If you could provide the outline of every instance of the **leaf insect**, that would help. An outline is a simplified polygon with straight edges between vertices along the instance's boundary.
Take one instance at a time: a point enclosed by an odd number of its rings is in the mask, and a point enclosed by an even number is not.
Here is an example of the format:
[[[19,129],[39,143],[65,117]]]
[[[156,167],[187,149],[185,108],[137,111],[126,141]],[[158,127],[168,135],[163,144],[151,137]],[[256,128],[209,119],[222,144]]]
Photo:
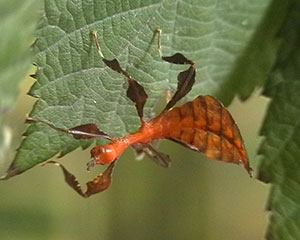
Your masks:
[[[161,113],[156,117],[147,122],[143,115],[143,109],[148,97],[143,87],[124,70],[121,67],[117,59],[109,60],[104,57],[101,51],[97,36],[97,31],[90,32],[94,38],[95,44],[104,64],[112,70],[122,74],[128,82],[127,97],[135,104],[137,112],[141,122],[141,126],[137,132],[118,138],[113,137],[99,129],[98,126],[92,123],[78,126],[68,129],[62,129],[44,121],[28,117],[27,122],[43,123],[56,130],[70,134],[77,139],[84,139],[103,138],[109,140],[111,144],[95,146],[91,151],[91,156],[92,160],[88,164],[88,170],[96,164],[108,165],[105,171],[91,181],[87,183],[87,189],[84,193],[76,178],[59,163],[52,161],[46,163],[54,164],[58,166],[62,169],[66,182],[79,194],[85,198],[97,193],[101,192],[108,188],[111,184],[112,173],[116,162],[126,149],[131,146],[139,153],[144,153],[150,157],[161,166],[168,167],[170,162],[170,158],[167,154],[161,153],[154,148],[151,144],[154,140],[163,139],[167,139],[181,144],[186,147],[195,151],[203,153],[206,157],[230,163],[242,164],[251,177],[252,170],[250,167],[244,144],[239,130],[231,115],[220,102],[213,97],[208,95],[204,96],[200,95],[190,102],[188,102],[179,107],[173,108],[177,102],[185,96],[192,88],[195,81],[196,71],[195,63],[187,58],[182,53],[177,53],[171,56],[162,57],[163,60],[172,64],[188,65],[187,69],[179,73],[177,77],[178,82],[176,91]],[[160,42],[161,30],[157,28],[158,40],[158,48],[161,56],[161,46]]]

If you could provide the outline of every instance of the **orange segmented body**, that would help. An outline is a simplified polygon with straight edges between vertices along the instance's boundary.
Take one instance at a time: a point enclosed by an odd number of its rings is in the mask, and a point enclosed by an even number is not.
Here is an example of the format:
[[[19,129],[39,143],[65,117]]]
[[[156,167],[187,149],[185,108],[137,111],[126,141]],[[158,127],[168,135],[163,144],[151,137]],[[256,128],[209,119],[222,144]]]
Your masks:
[[[194,150],[202,152],[209,158],[237,164],[242,164],[250,174],[252,169],[250,168],[244,144],[238,128],[231,115],[216,99],[211,96],[198,96],[196,99],[181,106],[163,113],[149,122],[145,122],[137,132],[124,137],[116,139],[109,145],[98,147],[96,148],[111,148],[115,149],[116,155],[120,156],[126,148],[135,143],[149,143],[156,139],[169,139],[181,143]],[[100,159],[100,153],[98,160],[96,156],[96,161],[101,164],[105,164],[113,162],[107,158]]]

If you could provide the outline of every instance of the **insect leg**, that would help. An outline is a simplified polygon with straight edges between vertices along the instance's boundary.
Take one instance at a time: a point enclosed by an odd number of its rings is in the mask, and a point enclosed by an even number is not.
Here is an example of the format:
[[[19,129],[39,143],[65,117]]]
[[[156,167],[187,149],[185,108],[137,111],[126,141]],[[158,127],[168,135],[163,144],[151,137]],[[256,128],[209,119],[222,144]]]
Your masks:
[[[53,164],[61,168],[63,172],[65,179],[66,183],[74,190],[80,195],[85,198],[86,198],[92,195],[103,191],[107,189],[111,184],[111,178],[115,162],[111,163],[105,170],[104,172],[100,174],[92,180],[86,183],[87,187],[87,188],[86,192],[83,191],[78,181],[75,176],[68,171],[64,166],[57,162],[53,161],[49,161],[44,164]]]
[[[177,77],[178,82],[177,87],[177,89],[175,93],[171,99],[167,104],[164,110],[164,111],[168,111],[170,109],[191,90],[193,85],[194,85],[196,73],[196,69],[194,63],[183,55],[179,53],[177,53],[169,57],[162,57],[162,59],[168,62],[175,64],[189,64],[190,66],[187,70],[179,73]]]
[[[101,51],[97,35],[97,31],[92,31],[91,33],[94,39],[96,47],[102,59],[106,66],[119,73],[126,77],[128,83],[127,96],[130,100],[134,102],[139,116],[143,125],[144,122],[143,117],[143,109],[148,97],[143,87],[126,72],[126,71],[121,68],[119,63],[117,59],[109,60],[105,59]]]
[[[156,35],[157,33],[157,46],[159,53],[160,57],[162,57],[161,44],[161,40],[162,30],[160,28],[156,28],[155,33]]]
[[[27,123],[41,123],[46,125],[56,130],[56,131],[63,132],[69,134],[70,134],[76,139],[84,139],[103,138],[109,140],[113,140],[113,138],[99,129],[96,124],[91,124],[93,123],[81,125],[68,129],[59,128],[50,123],[47,122],[42,120],[29,117],[27,117],[26,120]]]
[[[169,155],[162,153],[158,151],[150,144],[142,144],[138,143],[131,146],[134,148],[138,155],[140,155],[144,153],[146,155],[150,158],[156,163],[161,166],[166,168],[170,167],[171,160],[169,156]]]
[[[162,59],[170,63],[177,64],[185,65],[187,64],[191,66],[185,71],[179,73],[177,78],[178,80],[177,90],[171,99],[167,104],[163,112],[167,111],[170,109],[181,99],[191,90],[193,85],[195,81],[196,70],[194,62],[186,58],[183,54],[179,53],[177,53],[171,56],[162,56],[161,49],[161,39],[162,31],[159,27],[155,30],[155,34],[157,34],[157,45],[159,53]]]

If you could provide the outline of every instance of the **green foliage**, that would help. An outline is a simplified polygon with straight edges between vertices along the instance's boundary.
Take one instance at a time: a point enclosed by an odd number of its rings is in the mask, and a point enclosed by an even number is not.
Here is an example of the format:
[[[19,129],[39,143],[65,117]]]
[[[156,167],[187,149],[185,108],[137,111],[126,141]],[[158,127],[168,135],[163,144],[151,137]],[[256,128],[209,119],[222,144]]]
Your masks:
[[[299,170],[298,158],[299,150],[299,95],[300,90],[299,81],[299,1],[226,0],[222,1],[195,0],[183,1],[164,0],[130,1],[55,1],[45,0],[42,17],[37,30],[37,40],[34,47],[35,61],[38,65],[37,80],[29,93],[38,99],[30,116],[55,124],[56,127],[69,128],[86,123],[95,123],[104,131],[114,136],[120,136],[139,128],[139,120],[133,104],[126,96],[127,84],[123,77],[104,66],[96,50],[90,32],[97,29],[101,46],[104,56],[109,59],[117,58],[125,69],[144,86],[150,98],[145,109],[145,115],[151,115],[155,104],[162,99],[166,90],[176,88],[176,78],[179,68],[162,61],[158,53],[154,31],[158,26],[163,30],[162,41],[162,51],[164,56],[179,52],[196,62],[198,72],[195,86],[188,98],[201,94],[212,94],[228,105],[236,94],[245,101],[256,88],[263,86],[265,95],[272,99],[262,131],[265,138],[259,152],[263,155],[259,178],[273,184],[269,207],[273,210],[268,237],[272,239],[299,239]],[[62,156],[79,147],[86,148],[93,142],[75,140],[70,136],[56,131],[42,124],[32,124],[26,131],[24,140],[9,171],[9,177],[18,174],[56,155]],[[279,37],[277,34],[285,15],[287,19]],[[24,51],[13,51],[23,53],[17,59],[22,59]],[[288,15],[286,11],[294,3]],[[275,69],[271,70],[276,59]],[[25,64],[29,60],[19,61]],[[271,77],[265,82],[271,71]]]
[[[14,105],[18,92],[18,83],[23,79],[26,72],[29,69],[31,61],[29,50],[30,41],[33,41],[33,33],[38,15],[34,13],[36,6],[34,0],[28,0],[22,1],[14,0],[8,1],[2,0],[0,3],[0,33],[1,31],[0,46],[1,51],[0,58],[0,159],[4,156],[5,150],[9,145],[9,143],[12,133],[8,126],[5,126],[4,118],[7,113]]]
[[[228,104],[238,90],[229,78],[236,69],[236,64],[248,50],[257,30],[264,27],[262,21],[270,1],[221,1],[217,3],[208,1],[186,1],[182,2],[153,0],[146,1],[112,2],[96,1],[92,4],[87,1],[45,1],[44,14],[37,31],[38,38],[35,47],[36,52],[35,61],[38,65],[37,81],[29,93],[38,99],[30,116],[55,124],[56,127],[68,128],[87,123],[96,123],[105,131],[114,136],[120,136],[137,129],[140,124],[133,105],[125,96],[126,82],[123,77],[104,66],[96,50],[90,32],[94,30],[98,31],[100,44],[104,55],[107,59],[117,58],[127,71],[144,86],[150,98],[146,105],[145,114],[149,116],[157,100],[161,99],[167,89],[176,88],[176,79],[178,68],[162,61],[158,54],[154,32],[158,26],[163,30],[162,41],[163,55],[171,55],[178,51],[196,62],[198,70],[198,77],[190,98],[200,94],[213,94]],[[26,133],[26,137],[19,150],[10,171],[12,175],[26,170],[60,153],[61,156],[79,147],[88,147],[91,142],[76,141],[71,137],[35,123],[29,127]],[[251,81],[252,89],[264,78],[257,79],[256,83],[252,83],[252,79],[249,75],[242,80],[246,83]],[[266,72],[270,66],[257,65],[261,72]],[[242,67],[247,68],[247,61]]]
[[[262,144],[259,152],[263,157],[260,168],[259,178],[264,181],[272,183],[272,188],[268,208],[272,210],[271,223],[268,233],[268,239],[284,240],[287,239],[299,239],[300,235],[299,231],[300,221],[300,176],[299,172],[300,168],[300,141],[299,137],[300,129],[300,102],[299,98],[300,88],[300,50],[299,46],[300,36],[299,30],[300,24],[300,17],[299,13],[300,7],[300,1],[294,1],[288,13],[284,24],[280,32],[280,35],[283,41],[279,52],[277,61],[265,88],[264,94],[272,99],[261,133],[265,138]]]

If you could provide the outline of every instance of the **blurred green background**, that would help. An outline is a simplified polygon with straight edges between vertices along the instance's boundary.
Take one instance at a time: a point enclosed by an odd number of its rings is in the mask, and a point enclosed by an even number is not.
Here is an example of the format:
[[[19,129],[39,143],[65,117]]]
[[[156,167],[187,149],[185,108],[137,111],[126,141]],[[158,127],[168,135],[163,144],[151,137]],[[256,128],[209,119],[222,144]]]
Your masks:
[[[36,167],[21,175],[0,183],[0,240],[31,239],[54,239],[58,240],[97,239],[109,240],[130,239],[180,239],[233,240],[237,239],[250,240],[262,239],[267,225],[268,215],[265,209],[269,187],[261,182],[249,177],[245,170],[239,166],[206,159],[199,153],[194,152],[174,143],[163,141],[160,145],[160,150],[169,154],[172,158],[172,166],[168,169],[161,168],[148,159],[141,161],[136,161],[133,151],[129,150],[122,156],[115,169],[112,186],[108,190],[89,199],[83,199],[67,186],[64,182],[61,171],[56,166]],[[268,101],[257,93],[244,103],[235,100],[229,109],[237,122],[245,141],[246,146],[252,167],[256,169],[259,158],[255,154],[261,140],[258,134]],[[35,99],[26,94],[34,80],[28,78],[22,82],[20,95],[15,110],[8,115],[7,121],[16,133],[13,143],[15,148],[19,144],[21,135],[25,128],[24,121],[25,116],[31,109]],[[94,176],[104,168],[100,166],[96,167],[91,173],[86,173],[86,163],[89,159],[89,150],[83,151],[79,149],[60,160],[75,174],[82,184]],[[12,157],[13,153],[0,164],[0,173],[4,172]]]

